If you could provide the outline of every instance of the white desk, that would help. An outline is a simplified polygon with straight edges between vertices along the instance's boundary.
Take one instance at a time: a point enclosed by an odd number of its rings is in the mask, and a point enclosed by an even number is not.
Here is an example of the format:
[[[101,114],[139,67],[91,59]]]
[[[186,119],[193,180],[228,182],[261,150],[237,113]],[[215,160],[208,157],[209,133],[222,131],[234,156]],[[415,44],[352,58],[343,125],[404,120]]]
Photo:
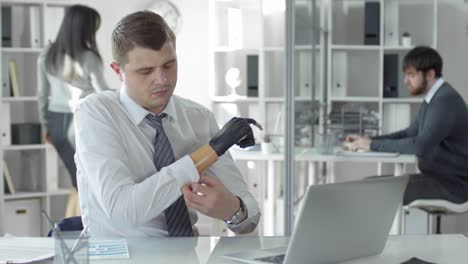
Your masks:
[[[225,254],[254,249],[283,246],[287,244],[288,237],[226,237],[221,240],[216,237],[200,237],[191,239],[186,238],[178,239],[165,238],[139,239],[127,239],[131,258],[127,260],[112,260],[92,261],[89,263],[166,263],[173,264],[178,263],[199,264],[210,263],[208,264],[239,263],[221,257]],[[369,264],[373,263],[377,264],[397,264],[407,260],[413,257],[417,257],[424,260],[440,264],[466,264],[468,260],[468,240],[465,236],[459,235],[434,235],[428,236],[423,235],[419,236],[391,236],[382,254],[376,256],[359,259],[345,263],[350,264]],[[219,242],[219,246],[215,247]]]
[[[91,264],[120,263],[161,263],[176,264],[180,263],[189,264],[232,264],[239,263],[222,257],[226,254],[265,248],[273,248],[287,245],[289,237],[245,237],[222,237],[170,238],[128,238],[127,242],[129,250],[130,259],[114,259],[94,260],[90,261]],[[398,264],[414,257],[427,261],[440,264],[466,264],[468,260],[468,239],[462,235],[413,235],[411,236],[390,236],[384,249],[380,255],[362,258],[346,262],[346,264]],[[53,261],[47,260],[39,263],[50,263]],[[53,238],[43,238],[45,242]],[[31,249],[25,246],[25,252]],[[5,249],[0,248],[0,252]]]
[[[297,178],[298,186],[303,186],[303,189],[298,191],[304,193],[308,185],[335,182],[334,163],[339,162],[354,162],[377,163],[391,163],[395,165],[394,174],[398,176],[404,174],[406,164],[414,164],[418,161],[415,155],[401,155],[394,157],[367,157],[357,156],[355,157],[330,154],[320,154],[314,148],[296,149],[296,153],[295,160],[308,165],[308,171],[307,175],[301,175]],[[272,153],[266,154],[259,151],[240,151],[238,150],[230,152],[235,160],[254,161],[267,161],[267,171],[266,180],[260,182],[266,182],[268,185],[259,187],[266,192],[266,196],[269,200],[258,202],[265,202],[262,208],[264,235],[276,235],[275,230],[278,230],[277,223],[277,207],[275,204],[280,198],[278,192],[278,188],[276,188],[277,180],[275,176],[275,167],[274,162],[280,161],[284,161],[284,153]],[[401,209],[399,212],[394,223],[392,230],[392,234],[401,234]],[[321,163],[327,165],[327,174],[323,175],[317,171]],[[362,175],[364,177],[373,175]]]

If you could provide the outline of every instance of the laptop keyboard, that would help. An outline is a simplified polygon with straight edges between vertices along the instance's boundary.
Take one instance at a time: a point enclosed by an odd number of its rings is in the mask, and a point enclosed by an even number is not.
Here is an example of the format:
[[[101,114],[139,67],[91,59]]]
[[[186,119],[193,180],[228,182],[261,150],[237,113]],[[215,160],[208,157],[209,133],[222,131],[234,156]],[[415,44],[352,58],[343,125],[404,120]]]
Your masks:
[[[285,254],[283,254],[281,255],[271,256],[262,258],[258,258],[254,259],[256,260],[268,263],[281,264],[283,263],[285,258]]]

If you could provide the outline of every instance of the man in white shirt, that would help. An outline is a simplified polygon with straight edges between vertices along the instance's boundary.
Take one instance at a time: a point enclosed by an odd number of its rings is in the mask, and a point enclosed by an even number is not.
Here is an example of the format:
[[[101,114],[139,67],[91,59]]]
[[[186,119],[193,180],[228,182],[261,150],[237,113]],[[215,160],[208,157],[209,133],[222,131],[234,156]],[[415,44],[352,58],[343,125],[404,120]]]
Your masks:
[[[224,152],[235,143],[242,147],[254,144],[250,124],[255,122],[251,119],[235,118],[219,130],[213,114],[207,109],[189,100],[173,95],[177,80],[177,63],[175,35],[159,15],[148,11],[142,11],[125,16],[117,25],[112,34],[113,62],[111,66],[122,83],[121,90],[92,95],[81,101],[75,112],[77,141],[76,160],[78,171],[78,183],[83,224],[93,236],[193,236],[192,228],[197,220],[197,211],[211,217],[225,221],[232,232],[247,233],[255,229],[261,216],[258,205],[229,153]],[[189,218],[188,227],[174,222],[184,222],[184,214]],[[160,131],[153,123],[154,119],[159,120]],[[179,200],[186,201],[175,207]],[[169,212],[177,206],[176,213]]]

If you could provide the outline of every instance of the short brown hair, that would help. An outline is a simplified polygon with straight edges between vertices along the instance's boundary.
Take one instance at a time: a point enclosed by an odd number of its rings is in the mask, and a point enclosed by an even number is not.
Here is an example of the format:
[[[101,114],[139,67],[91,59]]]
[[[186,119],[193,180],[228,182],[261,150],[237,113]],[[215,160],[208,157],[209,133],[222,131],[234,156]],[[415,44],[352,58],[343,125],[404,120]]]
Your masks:
[[[439,53],[434,49],[430,47],[424,46],[418,46],[409,51],[405,56],[403,62],[403,71],[413,66],[417,71],[421,71],[425,73],[432,69],[433,69],[437,78],[443,77],[442,76],[443,61]]]
[[[161,16],[151,11],[144,10],[146,11],[140,11],[127,15],[118,22],[112,33],[112,47],[113,59],[119,64],[127,63],[127,53],[136,46],[137,46],[154,50],[160,50],[163,45],[169,40],[175,45],[176,39],[174,32],[170,28]]]

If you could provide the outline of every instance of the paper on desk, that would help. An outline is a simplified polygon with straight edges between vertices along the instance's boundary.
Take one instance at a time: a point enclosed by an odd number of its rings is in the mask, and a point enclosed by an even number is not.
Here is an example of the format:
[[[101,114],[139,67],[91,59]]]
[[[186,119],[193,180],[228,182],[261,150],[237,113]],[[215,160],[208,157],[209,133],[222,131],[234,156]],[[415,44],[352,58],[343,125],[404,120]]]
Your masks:
[[[52,238],[40,237],[0,237],[0,263],[29,263],[46,259],[54,257],[54,241]]]
[[[118,259],[129,258],[129,254],[126,239],[113,240],[91,239],[89,241],[88,255],[90,260],[103,259]]]

